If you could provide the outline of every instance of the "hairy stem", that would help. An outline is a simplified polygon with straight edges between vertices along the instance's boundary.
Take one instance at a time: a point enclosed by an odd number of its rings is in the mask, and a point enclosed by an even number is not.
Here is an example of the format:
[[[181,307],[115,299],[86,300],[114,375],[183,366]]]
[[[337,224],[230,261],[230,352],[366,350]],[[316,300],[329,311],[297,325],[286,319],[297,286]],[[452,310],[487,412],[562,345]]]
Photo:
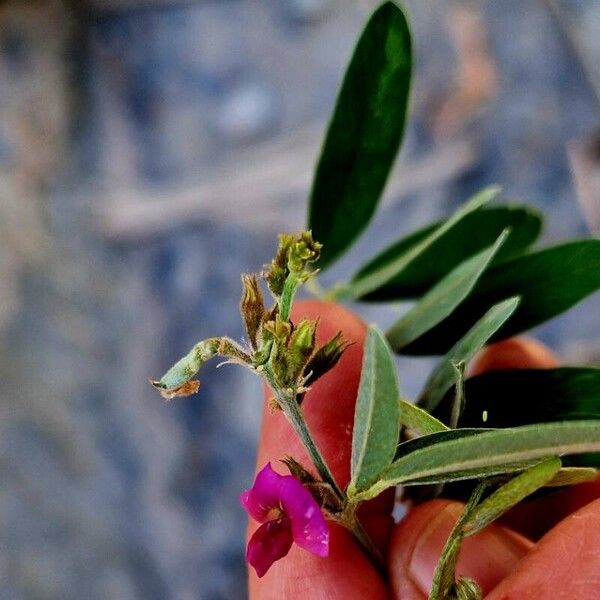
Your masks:
[[[276,392],[277,399],[283,411],[299,436],[321,478],[330,485],[336,494],[341,500],[345,500],[346,496],[337,483],[326,462],[312,437],[302,413],[295,394],[288,394],[280,392]]]
[[[290,273],[285,282],[282,293],[279,299],[279,316],[284,321],[288,321],[290,314],[294,298],[300,284],[297,277],[294,274]]]
[[[383,575],[385,575],[384,559],[381,553],[364,529],[356,515],[356,505],[348,503],[348,498],[344,491],[340,488],[320,451],[311,435],[304,418],[295,393],[276,392],[277,399],[282,409],[299,436],[322,480],[329,484],[344,506],[348,507],[339,519],[339,523],[352,532],[374,564]]]

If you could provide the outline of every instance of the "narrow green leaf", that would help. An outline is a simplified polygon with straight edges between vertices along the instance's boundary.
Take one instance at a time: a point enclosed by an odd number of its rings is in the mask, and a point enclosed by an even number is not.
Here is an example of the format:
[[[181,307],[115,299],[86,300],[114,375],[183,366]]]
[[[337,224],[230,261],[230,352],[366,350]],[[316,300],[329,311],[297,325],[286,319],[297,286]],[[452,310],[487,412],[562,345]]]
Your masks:
[[[351,464],[351,480],[348,491],[349,495],[366,488],[374,482],[378,476],[393,460],[395,453],[400,430],[400,406],[395,364],[393,355],[382,333],[374,327],[370,327],[366,340],[360,381],[355,411]]]
[[[586,467],[565,467],[560,469],[556,475],[549,481],[545,483],[545,487],[560,487],[580,484],[592,481],[598,478],[600,472],[598,469]]]
[[[521,302],[514,314],[494,336],[494,341],[506,338],[529,329],[563,312],[600,288],[600,239],[588,239],[566,243],[505,261],[486,271],[479,280],[470,296],[450,316],[413,343],[403,348],[405,354],[436,354],[446,352],[453,341],[461,337],[473,321],[489,306],[504,298],[517,295],[521,297]]]
[[[466,536],[473,535],[484,528],[528,496],[548,483],[558,473],[561,466],[560,458],[554,457],[543,461],[521,473],[503,485],[473,509],[463,527],[463,531]]]
[[[417,339],[452,313],[456,308],[469,294],[484,271],[489,265],[509,235],[510,230],[505,228],[493,245],[457,266],[427,293],[387,331],[386,336],[393,348],[397,351]]]
[[[505,228],[510,228],[511,234],[506,242],[494,258],[494,263],[505,260],[523,252],[537,239],[542,228],[542,216],[537,210],[526,206],[498,206],[477,210],[468,214],[438,238],[392,278],[380,287],[360,299],[375,301],[410,299],[423,294],[460,263],[489,246],[492,240],[496,239]],[[354,276],[353,280],[359,280],[380,270],[390,263],[394,262],[442,226],[445,221],[439,221],[401,239],[383,251],[368,263]]]
[[[455,383],[454,387],[455,391],[449,422],[450,428],[455,429],[457,428],[460,417],[464,409],[465,403],[465,396],[464,383],[465,379],[464,374],[466,364],[464,360],[457,364],[452,363],[452,366],[455,373]]]
[[[337,290],[336,295],[337,299],[355,299],[360,298],[381,287],[396,277],[420,256],[434,246],[435,242],[440,239],[459,222],[469,214],[477,210],[496,196],[501,190],[497,187],[489,187],[482,191],[461,207],[447,220],[438,228],[434,230],[420,241],[410,247],[402,254],[383,264],[379,268],[351,281]]]
[[[395,459],[396,460],[413,452],[443,442],[460,439],[480,434],[487,431],[491,431],[490,429],[472,428],[451,429],[446,428],[437,432],[424,435],[420,437],[405,441],[398,444]]]
[[[427,412],[416,406],[410,402],[400,399],[400,420],[401,424],[421,436],[442,431],[447,431],[449,428]]]
[[[569,422],[537,424],[500,430],[487,431],[479,434],[433,444],[400,457],[391,464],[382,474],[379,481],[369,490],[365,497],[373,497],[388,487],[436,477],[448,480],[456,473],[475,473],[482,469],[492,469],[497,466],[523,463],[556,455],[566,455],[600,451],[600,421],[573,421]],[[440,437],[443,433],[431,434]]]
[[[365,228],[374,213],[400,145],[404,132],[410,86],[412,63],[410,30],[402,10],[394,2],[385,2],[373,13],[358,42],[346,72],[316,169],[310,199],[308,225],[317,240],[324,244],[318,267],[323,268],[333,262],[349,247]]]
[[[474,469],[467,469],[450,473],[445,473],[434,475],[420,477],[403,482],[403,486],[419,486],[437,484],[447,484],[457,482],[463,482],[467,480],[477,480],[500,475],[504,475],[523,471],[540,461],[535,460],[504,463],[487,467],[481,467]],[[442,486],[445,491],[447,486]]]
[[[458,471],[453,473],[423,477],[412,480],[404,485],[415,485],[434,484],[496,475],[521,471],[540,461],[533,461],[529,460],[478,468],[474,470]],[[444,442],[459,440],[494,430],[477,428],[478,429],[446,429],[419,437],[399,444],[395,457],[396,461],[416,451],[428,448]]]
[[[519,303],[519,298],[511,298],[492,307],[448,352],[441,360],[433,371],[425,385],[425,389],[419,401],[421,407],[430,412],[437,406],[447,392],[453,385],[455,381],[455,370],[453,365],[463,361],[467,363],[484,345],[489,339],[502,325],[516,309]]]

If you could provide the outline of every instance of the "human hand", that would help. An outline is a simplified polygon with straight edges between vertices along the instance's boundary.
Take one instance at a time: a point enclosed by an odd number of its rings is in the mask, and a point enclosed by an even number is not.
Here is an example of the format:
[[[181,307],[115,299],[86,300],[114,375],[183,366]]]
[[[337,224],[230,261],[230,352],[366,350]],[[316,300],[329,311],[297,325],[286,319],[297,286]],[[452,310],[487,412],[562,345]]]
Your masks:
[[[523,600],[540,598],[591,599],[600,597],[600,498],[600,481],[583,484],[540,500],[521,504],[504,518],[503,525],[494,524],[464,541],[457,568],[457,574],[469,576],[479,583],[486,598]],[[388,557],[388,581],[384,580],[349,533],[335,524],[330,523],[330,556],[324,560],[293,546],[286,558],[275,563],[261,580],[249,569],[249,597],[253,600],[385,599],[421,600],[426,598],[441,550],[463,507],[460,503],[439,498],[415,507],[397,526],[392,519],[393,494],[385,493],[361,507],[361,516],[366,529]],[[293,319],[320,317],[317,340],[323,342],[342,329],[346,339],[356,342],[345,353],[337,367],[317,381],[303,402],[305,418],[334,475],[342,486],[348,484],[354,407],[360,374],[366,326],[357,316],[340,306],[314,301],[300,301],[294,306]],[[271,413],[265,404],[257,463],[259,469],[271,460],[274,467],[287,454],[308,466],[311,462],[282,412]],[[515,339],[490,347],[481,354],[475,367],[476,371],[504,368],[552,367],[557,364],[553,355],[541,345],[529,340]],[[258,524],[250,522],[247,536],[254,532]]]

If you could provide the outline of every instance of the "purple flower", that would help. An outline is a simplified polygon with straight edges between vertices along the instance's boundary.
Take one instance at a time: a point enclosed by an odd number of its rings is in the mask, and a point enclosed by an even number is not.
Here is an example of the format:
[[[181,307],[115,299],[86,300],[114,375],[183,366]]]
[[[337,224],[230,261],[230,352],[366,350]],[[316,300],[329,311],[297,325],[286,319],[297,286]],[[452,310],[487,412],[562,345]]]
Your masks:
[[[329,531],[320,507],[311,494],[298,479],[292,476],[281,476],[273,470],[269,462],[257,475],[253,487],[243,493],[240,498],[241,503],[250,516],[262,524],[249,540],[247,551],[247,560],[255,569],[259,577],[263,576],[274,562],[287,555],[293,542],[302,548],[316,555],[323,557],[328,556],[329,546]]]

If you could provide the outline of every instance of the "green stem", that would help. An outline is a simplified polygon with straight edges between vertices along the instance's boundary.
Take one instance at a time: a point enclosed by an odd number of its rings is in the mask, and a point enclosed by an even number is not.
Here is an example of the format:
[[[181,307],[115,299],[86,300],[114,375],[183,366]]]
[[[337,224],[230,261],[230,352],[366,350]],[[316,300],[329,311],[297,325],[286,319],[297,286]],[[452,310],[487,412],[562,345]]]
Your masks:
[[[284,284],[283,290],[279,299],[279,315],[282,321],[288,321],[290,315],[291,309],[295,295],[300,284],[296,276],[290,273],[287,278]]]
[[[354,535],[383,576],[385,576],[385,564],[382,554],[372,541],[360,522],[356,515],[357,503],[349,504],[347,495],[339,486],[314,440],[307,425],[297,400],[297,394],[291,390],[280,390],[274,383],[272,374],[267,367],[263,373],[276,396],[280,406],[301,440],[322,480],[329,484],[345,508],[340,519],[335,519]]]
[[[311,458],[314,465],[322,479],[331,486],[335,493],[341,500],[345,500],[346,496],[337,483],[315,442],[307,426],[296,398],[296,394],[283,394],[280,392],[276,392],[277,398],[284,412],[299,436]]]

